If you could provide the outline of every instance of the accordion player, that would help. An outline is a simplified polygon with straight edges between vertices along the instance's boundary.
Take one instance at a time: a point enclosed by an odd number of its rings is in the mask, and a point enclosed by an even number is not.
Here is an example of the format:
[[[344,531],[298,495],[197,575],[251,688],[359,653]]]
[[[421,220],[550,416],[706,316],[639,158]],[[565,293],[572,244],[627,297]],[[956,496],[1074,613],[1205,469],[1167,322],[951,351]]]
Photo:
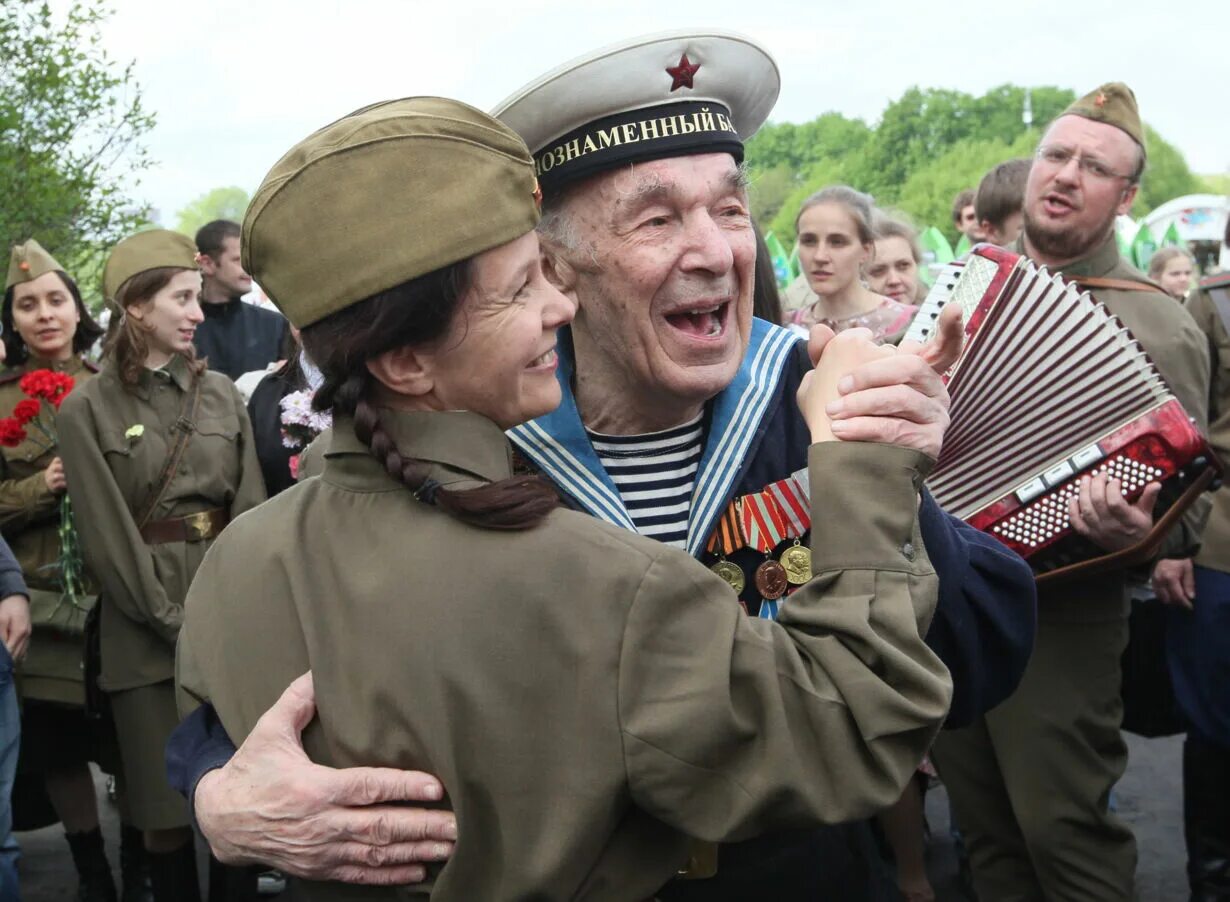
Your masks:
[[[1076,285],[1015,253],[989,245],[978,245],[965,262],[945,266],[907,332],[905,340],[926,341],[944,304],[958,302],[965,321],[965,348],[944,377],[951,397],[950,426],[927,486],[944,509],[992,535],[1026,559],[1041,582],[1139,563],[1154,555],[1171,527],[1202,492],[1218,486],[1222,469],[1207,442],[1131,332],[1101,304]],[[1156,522],[1148,537],[1133,547],[1109,554],[1076,533],[1069,519],[1069,501],[1079,493],[1081,477],[1106,471],[1119,482],[1128,501],[1136,500],[1149,482],[1161,483]]]

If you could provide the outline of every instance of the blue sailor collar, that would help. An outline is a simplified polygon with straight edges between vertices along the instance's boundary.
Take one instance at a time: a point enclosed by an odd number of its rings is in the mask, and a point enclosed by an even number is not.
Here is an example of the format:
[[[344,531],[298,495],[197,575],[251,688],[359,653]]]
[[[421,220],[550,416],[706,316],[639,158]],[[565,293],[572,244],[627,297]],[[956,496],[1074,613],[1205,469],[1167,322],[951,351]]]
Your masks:
[[[749,345],[737,374],[729,386],[709,402],[706,443],[693,490],[686,548],[692,556],[701,556],[748,457],[760,423],[771,406],[788,356],[800,338],[789,330],[753,318]],[[571,390],[575,363],[569,330],[560,330],[558,345],[559,365],[557,375],[562,391],[562,402],[554,412],[511,429],[507,435],[523,455],[585,511],[612,524],[634,531],[636,527],[609,475],[604,470],[584,428]]]

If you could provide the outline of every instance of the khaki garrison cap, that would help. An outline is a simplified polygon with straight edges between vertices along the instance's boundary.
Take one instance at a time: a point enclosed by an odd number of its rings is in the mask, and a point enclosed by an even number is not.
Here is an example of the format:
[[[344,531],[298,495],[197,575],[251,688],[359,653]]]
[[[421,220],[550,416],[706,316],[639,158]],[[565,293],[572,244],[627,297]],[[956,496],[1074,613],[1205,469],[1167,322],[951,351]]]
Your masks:
[[[243,264],[291,323],[301,328],[394,286],[502,245],[529,232],[537,225],[540,196],[531,158],[523,142],[511,129],[481,111],[446,98],[416,97],[379,103],[357,111],[313,133],[290,150],[265,177],[246,213],[241,240]]]
[[[186,235],[166,229],[151,229],[128,237],[115,246],[106,262],[103,275],[104,298],[117,303],[117,295],[125,283],[134,276],[147,271],[164,267],[195,270],[199,269],[195,244]]]
[[[765,49],[741,35],[702,29],[642,36],[583,55],[530,83],[497,106],[493,113],[521,135],[533,152],[537,173],[548,196],[562,185],[626,164],[682,155],[728,152],[742,163],[744,142],[763,125],[778,97],[781,79],[775,62]]]
[[[63,271],[63,267],[33,238],[22,244],[13,245],[5,288],[6,292],[16,284],[35,280],[49,272]]]
[[[1145,146],[1143,129],[1134,93],[1125,83],[1111,82],[1103,85],[1071,104],[1062,115],[1074,115],[1111,125],[1125,132],[1144,150]]]

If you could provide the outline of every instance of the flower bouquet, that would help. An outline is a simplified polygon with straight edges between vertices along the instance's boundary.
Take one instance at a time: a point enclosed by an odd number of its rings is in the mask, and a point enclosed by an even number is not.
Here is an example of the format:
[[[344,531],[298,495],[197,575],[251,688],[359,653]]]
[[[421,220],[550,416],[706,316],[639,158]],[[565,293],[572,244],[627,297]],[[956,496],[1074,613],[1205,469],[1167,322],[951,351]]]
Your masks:
[[[287,394],[280,401],[282,442],[284,447],[294,450],[302,451],[321,433],[332,426],[332,413],[313,410],[312,404],[315,392],[310,390],[302,390]],[[289,461],[292,478],[298,478],[299,454],[294,454]]]
[[[55,413],[76,382],[72,376],[45,369],[25,373],[19,380],[19,388],[26,397],[17,403],[9,417],[0,418],[0,446],[15,447],[29,439],[44,452],[55,450],[59,442],[54,426]],[[60,498],[59,557],[53,567],[60,590],[60,602],[80,611],[88,610],[83,578],[83,561],[68,494],[64,493]]]

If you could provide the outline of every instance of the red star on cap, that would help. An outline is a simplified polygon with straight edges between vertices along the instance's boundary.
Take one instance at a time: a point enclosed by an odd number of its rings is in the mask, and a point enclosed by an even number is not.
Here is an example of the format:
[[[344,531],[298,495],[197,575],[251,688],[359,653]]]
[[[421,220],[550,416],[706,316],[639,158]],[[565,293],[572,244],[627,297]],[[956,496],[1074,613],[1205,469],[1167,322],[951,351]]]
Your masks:
[[[673,77],[671,92],[683,87],[694,89],[693,77],[700,68],[700,64],[691,64],[685,51],[681,56],[679,64],[674,67],[667,67],[665,71]]]
[[[1107,99],[1104,93],[1099,92],[1094,101],[1095,105],[1100,108],[1106,103]]]

